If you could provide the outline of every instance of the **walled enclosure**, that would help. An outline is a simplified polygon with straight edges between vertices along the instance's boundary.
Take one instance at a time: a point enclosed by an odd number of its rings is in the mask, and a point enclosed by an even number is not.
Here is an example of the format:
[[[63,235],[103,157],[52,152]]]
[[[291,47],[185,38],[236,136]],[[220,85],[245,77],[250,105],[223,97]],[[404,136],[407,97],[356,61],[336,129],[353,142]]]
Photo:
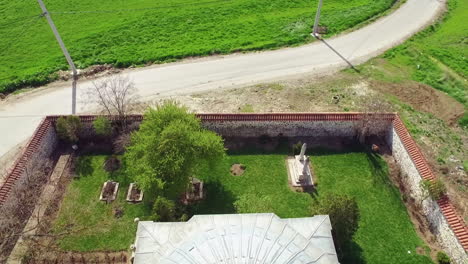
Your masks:
[[[323,138],[327,137],[336,138],[356,138],[361,132],[361,128],[365,126],[367,136],[377,136],[383,138],[391,149],[394,157],[406,178],[405,183],[407,188],[411,190],[411,196],[417,201],[421,201],[422,195],[420,183],[423,179],[434,180],[434,175],[427,161],[410,135],[397,114],[329,113],[286,113],[282,114],[197,114],[202,121],[203,126],[226,137],[257,137],[265,135],[272,136],[299,137],[303,136]],[[466,263],[468,246],[468,228],[457,214],[446,196],[436,202],[427,198],[423,203],[423,210],[429,221],[439,242],[452,259],[457,263]],[[54,127],[55,122],[59,116],[48,116],[41,124],[26,147],[25,151],[15,164],[12,171],[8,175],[4,185],[0,187],[0,210],[7,200],[15,184],[20,184],[25,176],[23,172],[26,167],[42,156],[37,153],[51,154],[58,142]],[[97,116],[80,116],[83,123],[89,128]],[[144,118],[140,115],[127,116],[127,121],[140,122]],[[110,115],[109,120],[116,121],[116,117]]]

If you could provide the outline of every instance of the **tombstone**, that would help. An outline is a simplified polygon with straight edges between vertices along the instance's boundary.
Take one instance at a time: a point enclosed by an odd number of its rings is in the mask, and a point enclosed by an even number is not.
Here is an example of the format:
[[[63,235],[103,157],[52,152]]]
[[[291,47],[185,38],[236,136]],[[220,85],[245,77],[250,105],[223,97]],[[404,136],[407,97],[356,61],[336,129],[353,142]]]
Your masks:
[[[300,154],[293,157],[289,157],[287,161],[290,180],[293,187],[303,187],[312,186],[313,184],[312,174],[310,168],[310,162],[309,157],[305,155],[307,145],[304,143],[302,146]]]
[[[183,196],[182,202],[185,204],[188,204],[204,199],[205,195],[204,188],[204,183],[200,180],[194,177],[193,177],[190,182],[188,190],[187,190]]]

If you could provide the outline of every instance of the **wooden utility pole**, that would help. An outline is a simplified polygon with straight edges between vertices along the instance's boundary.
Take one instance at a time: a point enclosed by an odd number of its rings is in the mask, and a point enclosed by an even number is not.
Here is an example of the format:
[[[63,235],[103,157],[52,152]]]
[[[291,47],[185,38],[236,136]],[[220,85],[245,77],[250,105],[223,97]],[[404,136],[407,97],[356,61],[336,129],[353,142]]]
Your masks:
[[[317,11],[314,24],[313,31],[312,35],[317,38],[321,37],[318,34],[318,27],[320,16],[321,9],[323,0],[319,0],[318,8]]]
[[[76,114],[76,86],[78,77],[77,70],[73,61],[64,43],[63,42],[61,37],[58,32],[52,19],[51,18],[49,13],[45,5],[42,0],[37,0],[42,10],[43,14],[46,18],[48,23],[52,30],[69,65],[72,71],[73,80],[72,85],[72,115]]]

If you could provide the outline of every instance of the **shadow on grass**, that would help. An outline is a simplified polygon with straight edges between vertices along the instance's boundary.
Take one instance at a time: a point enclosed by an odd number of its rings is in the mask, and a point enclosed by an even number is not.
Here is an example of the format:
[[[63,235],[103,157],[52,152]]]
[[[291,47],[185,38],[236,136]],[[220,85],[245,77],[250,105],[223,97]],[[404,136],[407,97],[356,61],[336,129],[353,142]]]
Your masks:
[[[206,198],[202,201],[198,203],[188,206],[188,211],[191,215],[208,214],[232,214],[237,212],[234,207],[234,203],[236,199],[233,194],[233,193],[225,189],[223,185],[218,182],[207,182],[204,186],[206,193]]]
[[[349,263],[356,264],[365,264],[366,262],[364,258],[363,257],[363,252],[362,248],[355,242],[353,241],[349,241],[344,244],[344,246],[342,252],[338,252],[338,254],[339,260],[341,264],[345,264]]]
[[[76,165],[75,170],[77,174],[79,177],[83,177],[90,176],[93,174],[94,170],[93,163],[92,165],[93,157],[94,156],[79,156],[76,162]]]

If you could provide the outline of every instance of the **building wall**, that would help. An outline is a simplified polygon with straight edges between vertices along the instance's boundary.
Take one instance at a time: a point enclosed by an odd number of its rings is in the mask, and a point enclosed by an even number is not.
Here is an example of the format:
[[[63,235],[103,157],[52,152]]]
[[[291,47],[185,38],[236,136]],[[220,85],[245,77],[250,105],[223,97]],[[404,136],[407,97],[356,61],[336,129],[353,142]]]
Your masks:
[[[423,178],[421,171],[431,170],[430,169],[425,159],[422,155],[412,139],[409,141],[404,142],[400,135],[405,136],[406,129],[400,130],[396,127],[394,127],[391,134],[387,138],[389,144],[392,148],[393,156],[400,168],[404,178],[404,182],[405,186],[409,191],[410,196],[414,199],[416,203],[420,203],[424,214],[427,218],[434,234],[440,244],[444,247],[444,251],[450,256],[455,263],[462,264],[468,263],[468,256],[461,242],[457,237],[442,210],[438,203],[430,198],[424,200],[424,194],[420,184],[424,179],[433,180],[435,176],[431,173],[426,173]],[[438,201],[444,205],[453,206],[447,201]],[[456,214],[452,207],[446,214]],[[416,149],[412,149],[411,145],[416,146]],[[464,226],[463,222],[459,220],[462,227]],[[401,119],[395,122],[401,122]]]

